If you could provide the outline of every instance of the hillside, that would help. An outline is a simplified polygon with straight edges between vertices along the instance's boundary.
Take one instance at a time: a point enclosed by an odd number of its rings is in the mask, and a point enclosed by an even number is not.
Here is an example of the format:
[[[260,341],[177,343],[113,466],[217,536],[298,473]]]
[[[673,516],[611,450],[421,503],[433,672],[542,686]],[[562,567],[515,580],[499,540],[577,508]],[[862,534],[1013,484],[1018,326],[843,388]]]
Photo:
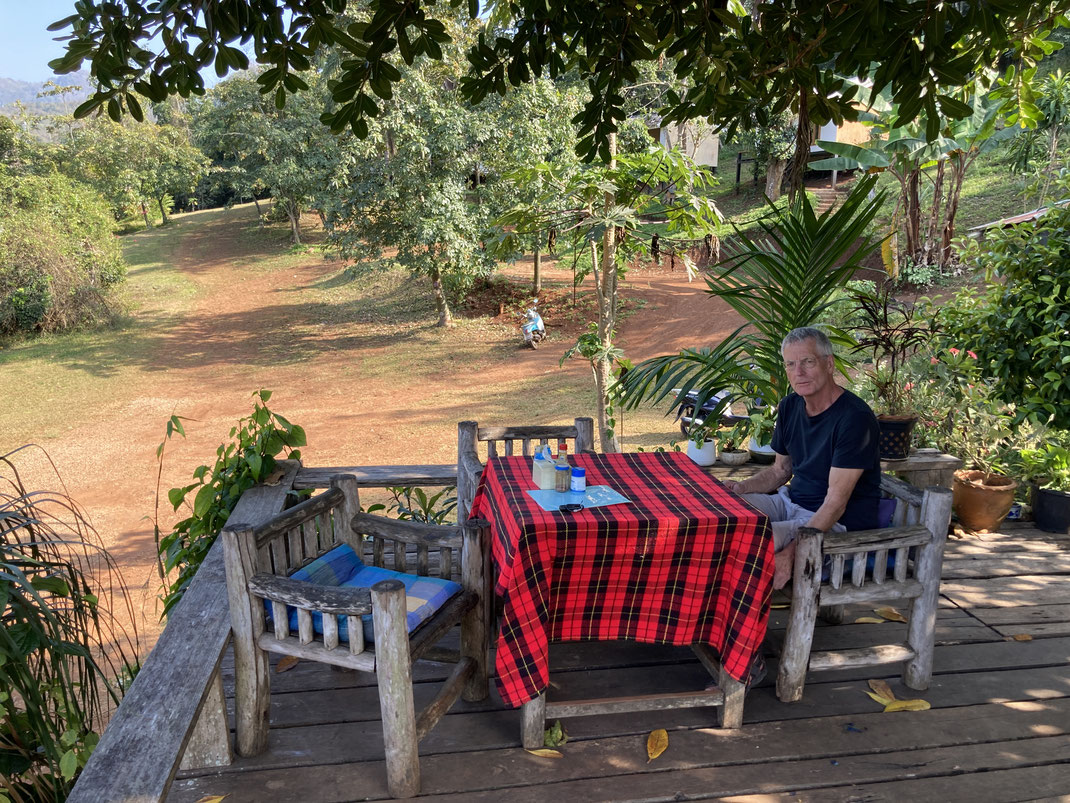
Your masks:
[[[89,77],[86,72],[80,71],[67,75],[57,75],[51,80],[59,86],[74,86],[83,88],[64,97],[38,97],[45,89],[45,82],[27,82],[0,76],[0,113],[9,113],[12,105],[18,101],[34,113],[68,113],[88,95],[88,90],[84,88],[88,86]]]

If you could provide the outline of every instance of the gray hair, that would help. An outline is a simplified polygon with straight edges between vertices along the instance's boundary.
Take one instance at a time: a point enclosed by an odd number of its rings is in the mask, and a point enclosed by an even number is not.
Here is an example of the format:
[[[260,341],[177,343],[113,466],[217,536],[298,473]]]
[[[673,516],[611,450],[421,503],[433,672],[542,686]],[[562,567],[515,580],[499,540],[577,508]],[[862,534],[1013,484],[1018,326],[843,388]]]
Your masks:
[[[790,345],[813,339],[818,355],[826,357],[833,356],[834,352],[833,347],[828,337],[823,330],[810,326],[796,328],[789,332],[782,341],[781,352]]]

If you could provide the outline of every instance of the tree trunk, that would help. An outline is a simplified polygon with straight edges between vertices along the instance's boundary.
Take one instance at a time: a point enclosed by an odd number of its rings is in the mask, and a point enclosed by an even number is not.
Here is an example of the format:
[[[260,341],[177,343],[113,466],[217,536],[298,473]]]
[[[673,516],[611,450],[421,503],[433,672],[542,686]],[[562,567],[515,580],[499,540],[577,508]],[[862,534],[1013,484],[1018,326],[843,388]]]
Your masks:
[[[952,166],[952,179],[951,188],[948,194],[941,243],[940,266],[943,271],[950,263],[956,215],[965,173],[969,163],[964,154],[960,154],[955,157]]]
[[[441,278],[441,274],[437,266],[433,266],[429,274],[431,281],[437,309],[439,313],[438,325],[442,327],[453,327],[453,322],[452,315],[448,305]]]
[[[934,181],[932,202],[928,222],[926,234],[923,246],[923,264],[928,265],[937,264],[937,245],[936,241],[943,195],[943,185],[946,160],[939,160],[936,176]]]
[[[920,220],[920,210],[919,189],[920,169],[913,169],[907,176],[903,186],[904,197],[906,245],[907,256],[912,263],[916,264],[919,258]]]
[[[765,194],[772,201],[778,200],[781,196],[781,189],[785,170],[787,166],[788,161],[771,157],[767,160],[766,167],[766,177]]]
[[[615,254],[617,246],[616,229],[608,225],[603,233],[602,266],[598,336],[602,352],[595,368],[596,388],[598,399],[598,413],[601,449],[605,453],[620,452],[619,440],[611,430],[608,413],[609,407],[608,389],[612,380],[612,366],[608,353],[611,349],[615,330],[617,303],[617,276]],[[615,133],[609,133],[610,169],[616,169],[617,142]],[[615,202],[614,193],[607,192],[604,200],[607,213]]]
[[[288,201],[284,202],[284,208],[291,225],[291,239],[293,244],[297,245],[301,245],[300,230],[300,208],[298,204]]]
[[[142,200],[140,203],[141,209],[146,226],[147,230],[153,228],[151,221],[147,213],[147,208],[145,203]]]
[[[805,90],[800,90],[799,110],[795,146],[795,150],[792,157],[790,171],[789,196],[792,204],[798,199],[799,195],[804,189],[804,178],[810,155],[810,149],[815,139],[813,129],[809,119],[808,104],[808,96]]]
[[[169,221],[166,210],[166,206],[162,196],[157,199],[159,208],[161,213],[161,217],[162,225],[166,225]]]
[[[533,280],[533,291],[536,296],[541,292],[542,267],[541,242],[541,235],[537,232],[535,235]]]
[[[262,218],[263,214],[257,198],[256,198],[254,193],[253,197],[253,201],[257,212],[258,219]]]

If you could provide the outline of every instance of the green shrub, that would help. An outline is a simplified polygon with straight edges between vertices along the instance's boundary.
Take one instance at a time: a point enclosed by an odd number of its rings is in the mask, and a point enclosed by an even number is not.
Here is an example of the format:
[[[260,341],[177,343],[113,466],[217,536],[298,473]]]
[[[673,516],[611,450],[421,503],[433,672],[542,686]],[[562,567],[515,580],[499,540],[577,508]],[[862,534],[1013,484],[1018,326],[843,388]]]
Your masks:
[[[994,233],[980,243],[967,245],[963,260],[984,270],[990,281],[988,289],[980,293],[969,290],[961,292],[938,313],[946,345],[976,350],[984,376],[992,380],[993,390],[1001,399],[1015,404],[1022,417],[1051,422],[1056,428],[1070,429],[1070,289],[1070,208],[1054,208],[1037,221]]]
[[[299,447],[305,445],[304,430],[266,407],[272,391],[260,390],[254,393],[254,412],[230,429],[231,442],[219,445],[214,466],[201,465],[193,473],[194,482],[186,486],[169,489],[168,498],[176,512],[185,503],[190,515],[176,524],[171,532],[163,537],[157,520],[154,530],[162,563],[161,573],[169,578],[164,600],[164,615],[168,614],[180,600],[241,496],[246,490],[270,477],[277,469],[276,457],[285,452],[288,459],[300,459]],[[166,424],[166,438],[170,439],[174,433],[185,436],[181,418],[173,414]],[[166,440],[157,448],[157,458],[162,460]]]
[[[113,707],[117,705],[138,667],[138,643],[133,614],[123,578],[75,501],[64,494],[26,486],[18,468],[16,455],[25,448],[0,456],[0,770],[0,800],[39,801],[65,799],[92,751]],[[115,618],[116,605],[123,605],[125,624]]]
[[[112,233],[112,221],[106,204],[90,189],[59,175],[16,175],[0,166],[0,334],[63,330],[109,318],[108,291],[126,277],[119,242]]]

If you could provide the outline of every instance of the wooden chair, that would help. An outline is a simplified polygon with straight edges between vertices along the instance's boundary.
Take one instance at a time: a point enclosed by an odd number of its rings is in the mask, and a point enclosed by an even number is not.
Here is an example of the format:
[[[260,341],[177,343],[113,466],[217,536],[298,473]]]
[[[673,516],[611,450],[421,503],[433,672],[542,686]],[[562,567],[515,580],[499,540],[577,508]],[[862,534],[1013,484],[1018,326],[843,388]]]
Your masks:
[[[947,488],[933,487],[922,490],[886,474],[881,477],[881,492],[897,501],[891,527],[860,532],[826,533],[802,527],[797,538],[790,611],[778,672],[777,695],[785,703],[801,699],[807,670],[817,671],[904,662],[903,681],[910,689],[927,689],[931,678],[936,614],[944,549],[951,515],[952,493]],[[844,604],[899,603],[908,619],[907,642],[825,652],[810,652],[817,615],[835,623],[842,622]],[[894,555],[894,566],[889,577],[889,555]]]
[[[259,754],[267,747],[269,698],[269,652],[376,673],[383,724],[388,790],[393,797],[411,797],[419,792],[418,743],[462,694],[466,700],[482,700],[488,695],[487,669],[485,539],[482,525],[440,526],[388,519],[360,512],[356,478],[339,474],[331,479],[329,490],[300,503],[256,528],[229,522],[222,534],[235,654],[237,751],[244,756]],[[460,656],[436,698],[418,715],[413,708],[412,665],[459,622],[461,626]],[[441,596],[448,596],[426,620],[413,628],[407,610],[406,587],[415,581],[426,587],[436,585],[411,575],[426,577],[434,567],[442,578],[459,577],[460,588],[437,586]],[[373,569],[369,574],[390,575],[367,588],[334,584],[337,565],[349,558],[362,573],[372,566],[392,569],[391,573]],[[374,642],[365,639],[369,614]],[[299,571],[320,582],[292,578]]]
[[[469,514],[483,466],[482,452],[488,457],[519,455],[532,456],[537,449],[548,443],[554,448],[559,440],[569,442],[573,454],[594,450],[594,421],[588,417],[577,417],[572,425],[542,425],[503,427],[480,427],[475,421],[463,421],[458,423],[458,472],[457,499],[458,521],[465,521]],[[482,451],[479,444],[486,444]]]

